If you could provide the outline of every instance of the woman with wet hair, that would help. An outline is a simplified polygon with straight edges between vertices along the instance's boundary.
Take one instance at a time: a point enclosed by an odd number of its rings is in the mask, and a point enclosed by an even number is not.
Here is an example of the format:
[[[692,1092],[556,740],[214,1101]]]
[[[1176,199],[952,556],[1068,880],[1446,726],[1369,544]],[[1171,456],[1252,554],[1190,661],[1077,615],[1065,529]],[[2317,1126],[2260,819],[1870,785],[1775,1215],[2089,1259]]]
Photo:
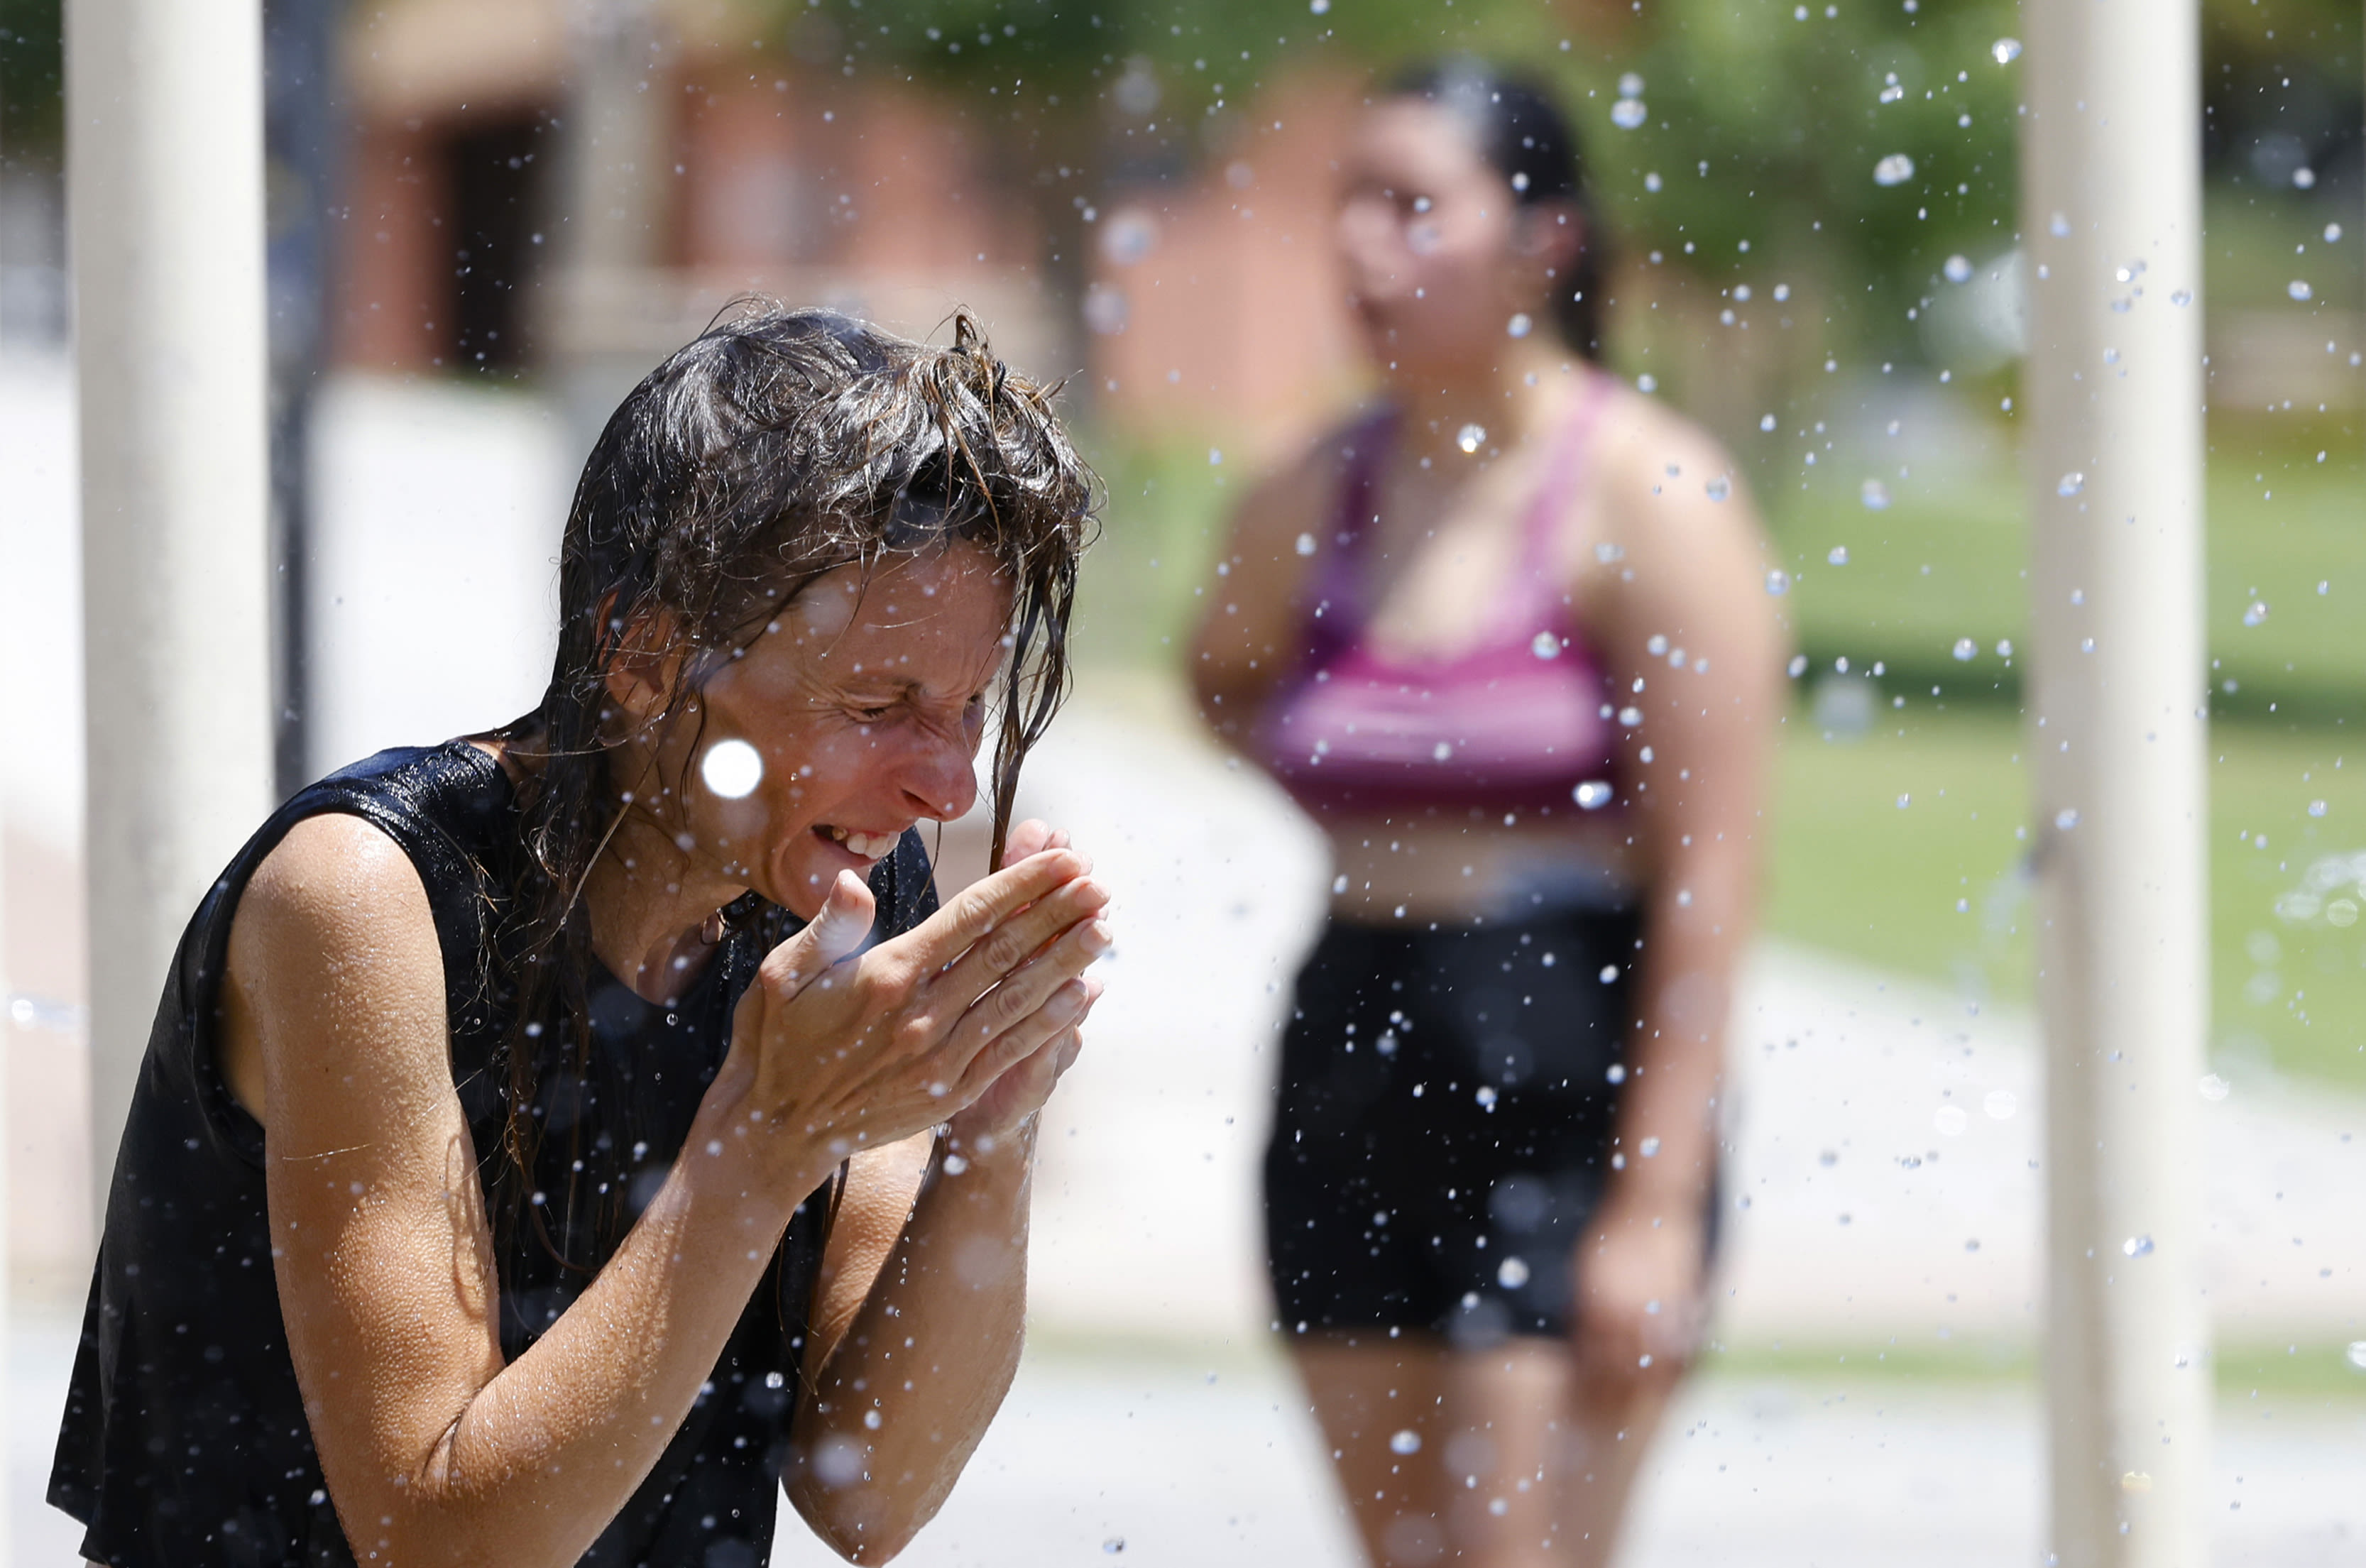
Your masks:
[[[1348,299],[1380,380],[1379,399],[1258,486],[1240,506],[1191,666],[1207,721],[1283,784],[1327,832],[1336,871],[1328,925],[1298,978],[1266,1169],[1268,1241],[1278,1310],[1372,1560],[1393,1566],[1606,1562],[1642,1451],[1700,1335],[1714,1223],[1721,1044],[1735,967],[1752,924],[1768,751],[1785,650],[1763,592],[1759,527],[1725,455],[1694,425],[1599,368],[1604,244],[1568,123],[1539,87],[1464,59],[1414,70],[1369,102],[1345,156],[1335,238]]]
[[[1005,1392],[1019,1353],[1035,1114],[1078,1049],[1108,897],[1062,833],[1007,820],[1019,770],[1065,690],[1066,624],[1096,491],[1041,389],[994,360],[964,315],[950,348],[927,347],[832,313],[749,308],[674,355],[626,397],[590,456],[567,524],[558,659],[541,705],[501,731],[378,755],[299,793],[246,844],[197,910],[175,957],[124,1138],[50,1497],[87,1525],[84,1554],[103,1563],[756,1565],[769,1559],[781,1486],[823,1540],[858,1562],[891,1558],[941,1504]],[[994,874],[939,908],[918,827],[969,811],[988,718],[995,720]]]

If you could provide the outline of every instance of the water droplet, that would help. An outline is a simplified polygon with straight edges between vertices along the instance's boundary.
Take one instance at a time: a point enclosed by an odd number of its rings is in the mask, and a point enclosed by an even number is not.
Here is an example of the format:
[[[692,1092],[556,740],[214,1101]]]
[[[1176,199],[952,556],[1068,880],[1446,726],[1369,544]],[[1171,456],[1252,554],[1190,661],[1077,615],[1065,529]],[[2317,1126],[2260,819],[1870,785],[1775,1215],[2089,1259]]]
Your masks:
[[[1533,325],[1531,317],[1527,312],[1517,312],[1510,318],[1506,328],[1507,335],[1515,339],[1523,338],[1529,334]]]
[[[1610,117],[1614,125],[1622,130],[1632,130],[1641,127],[1648,118],[1647,106],[1640,98],[1621,98],[1613,107]]]
[[[1540,660],[1556,658],[1560,650],[1560,639],[1550,631],[1538,632],[1531,644],[1532,653]]]
[[[1639,707],[1630,705],[1620,709],[1617,716],[1620,724],[1630,728],[1641,725],[1644,716]]]
[[[2149,1235],[2139,1235],[2130,1237],[2123,1243],[2121,1249],[2125,1256],[2133,1258],[2149,1255],[2155,1251],[2155,1244]]]
[[[2190,305],[2193,296],[2190,289],[2180,288],[2173,291],[2169,296],[2171,304],[2181,307]]]
[[[2343,232],[2342,225],[2338,222],[2328,222],[2323,231],[2323,238],[2327,243],[2337,243],[2341,239]]]
[[[762,758],[754,746],[743,739],[727,738],[709,747],[701,761],[701,776],[707,789],[717,796],[734,800],[745,798],[758,787],[765,772]]]
[[[2366,1372],[2366,1341],[2353,1341],[2349,1344],[2345,1352],[2345,1360],[2353,1369]]]
[[[1889,505],[1891,498],[1885,483],[1879,479],[1868,479],[1863,482],[1860,488],[1860,502],[1865,509],[1876,511],[1887,509]]]
[[[1435,744],[1432,753],[1433,760],[1441,762],[1449,760],[1452,754],[1452,745],[1448,742],[1441,740]]]
[[[1873,177],[1877,185],[1887,187],[1899,185],[1911,178],[1915,172],[1915,164],[1910,156],[1902,152],[1894,152],[1882,157],[1876,165]]]
[[[1779,569],[1768,570],[1765,581],[1765,592],[1772,596],[1781,596],[1786,594],[1791,585],[1791,579],[1788,573]]]
[[[1762,416],[1758,425],[1761,431],[1766,433],[1772,433],[1776,429],[1777,422],[1774,414],[1769,412]]]
[[[1516,1257],[1506,1257],[1499,1266],[1497,1275],[1499,1284],[1507,1289],[1516,1290],[1527,1283],[1530,1277],[1530,1269],[1524,1260]]]
[[[1842,566],[1847,564],[1849,559],[1849,553],[1845,546],[1836,546],[1827,555],[1828,565]]]
[[[2048,233],[2056,238],[2067,238],[2070,232],[2070,225],[2066,214],[2056,212],[2052,214],[2048,221]]]
[[[2017,1099],[2011,1090],[2000,1089],[1989,1091],[1983,1099],[1983,1109],[1990,1118],[2000,1121],[2010,1119],[2017,1110]]]
[[[1208,462],[1210,466],[1221,466],[1223,460],[1222,452],[1218,448],[1211,447],[1208,454]]]
[[[1910,794],[1902,793],[1897,798],[1896,805],[1898,809],[1903,810],[1910,807]]]
[[[2291,176],[2292,183],[2296,189],[2306,190],[2313,188],[2316,182],[2316,176],[2313,169],[2304,164],[2294,169]]]
[[[1335,876],[1332,885],[1332,890],[1335,895],[1343,895],[1347,892],[1349,886],[1349,879],[1346,874],[1342,874]]]
[[[1623,1064],[1614,1063],[1607,1069],[1606,1075],[1606,1080],[1614,1085],[1623,1083],[1627,1077],[1627,1070]]]
[[[1954,646],[1953,656],[1956,660],[1968,662],[1977,657],[1978,650],[1977,643],[1969,637],[1958,638]]]
[[[1122,1553],[1127,1544],[1122,1537],[1112,1537],[1105,1540],[1101,1546],[1104,1553],[1113,1555]],[[1314,7],[1318,14],[1327,7],[1327,0],[1313,0]]]
[[[1800,654],[1793,657],[1786,667],[1786,674],[1795,679],[1804,674],[1808,667],[1808,661],[1806,655]]]
[[[1326,14],[1330,8],[1330,0],[1310,0],[1310,9],[1312,13],[1318,16]]]
[[[1958,284],[1966,283],[1973,274],[1973,267],[1967,257],[1958,254],[1949,255],[1943,266],[1943,273],[1948,281]]]
[[[1474,1093],[1475,1102],[1484,1109],[1492,1109],[1497,1102],[1499,1097],[1496,1090],[1491,1086],[1480,1085]]]
[[[1939,1108],[1933,1118],[1934,1128],[1943,1134],[1950,1137],[1961,1135],[1966,1129],[1968,1120],[1966,1112],[1959,1106],[1946,1105]]]
[[[2085,480],[2083,473],[2074,471],[2064,475],[2057,483],[2056,495],[2066,498],[2079,494],[2082,491]]]
[[[2264,623],[2269,615],[2269,608],[2263,601],[2255,601],[2247,607],[2243,615],[2243,625],[2248,627],[2255,627]]]
[[[2203,1076],[2198,1082],[2198,1091],[2204,1100],[2214,1102],[2225,1100],[2231,1087],[2227,1080],[2214,1073]]]
[[[1619,96],[1623,98],[1633,98],[1641,96],[1645,87],[1645,81],[1638,73],[1627,72],[1620,76],[1617,85]]]
[[[2324,799],[2312,800],[2307,807],[2307,814],[2313,818],[2324,818],[2327,811],[2327,804]]]
[[[1458,447],[1466,454],[1475,454],[1485,442],[1487,434],[1483,426],[1474,423],[1466,423],[1458,432],[1456,441]]]
[[[1729,499],[1731,492],[1731,485],[1729,477],[1719,475],[1707,480],[1705,485],[1705,491],[1710,501],[1721,502]]]
[[[2067,831],[2075,828],[2079,820],[2079,812],[2075,808],[2064,808],[2056,813],[2054,821],[2057,829]]]
[[[1617,978],[1618,969],[1615,964],[1605,964],[1598,974],[1597,977],[1601,984],[1611,984]],[[1623,1068],[1614,1067],[1612,1070],[1615,1075],[1611,1081],[1619,1081],[1619,1077],[1623,1076]]]
[[[2324,913],[2328,923],[2338,928],[2347,929],[2359,921],[2360,907],[2354,900],[2348,898],[2336,898],[2327,902]]]
[[[1996,652],[2000,657],[2010,658],[2013,652],[2013,645],[2010,639],[2000,639],[1996,646]]]
[[[1573,791],[1573,799],[1584,810],[1595,810],[1610,803],[1614,793],[1612,785],[1607,781],[1589,780],[1580,784]]]
[[[2020,56],[2022,47],[2019,39],[2009,37],[1998,39],[1990,47],[1991,57],[2000,65],[2010,63]]]
[[[1655,1136],[1647,1136],[1640,1141],[1639,1151],[1642,1156],[1647,1158],[1655,1156],[1659,1151],[1662,1140]]]
[[[1409,1428],[1397,1430],[1390,1438],[1389,1445],[1391,1451],[1400,1455],[1409,1455],[1418,1451],[1422,1446],[1422,1438],[1418,1433]]]
[[[2312,298],[2313,290],[2307,281],[2295,279],[2288,284],[2287,292],[2290,298],[2296,301],[2306,301]]]

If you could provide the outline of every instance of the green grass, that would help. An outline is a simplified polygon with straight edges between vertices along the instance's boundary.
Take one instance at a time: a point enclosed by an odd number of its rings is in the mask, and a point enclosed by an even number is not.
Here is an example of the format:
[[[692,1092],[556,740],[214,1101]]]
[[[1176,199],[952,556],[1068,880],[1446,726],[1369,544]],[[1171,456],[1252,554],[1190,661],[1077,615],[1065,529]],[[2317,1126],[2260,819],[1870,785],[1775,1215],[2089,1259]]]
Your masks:
[[[1700,1358],[1697,1370],[1704,1377],[1831,1385],[1890,1382],[2033,1383],[2043,1374],[2035,1346],[2028,1340],[1957,1340],[1920,1345],[1716,1347]],[[2271,1402],[2278,1410],[2331,1406],[2348,1409],[2366,1404],[2366,1374],[2349,1364],[2345,1344],[2322,1342],[2270,1344],[2243,1341],[2219,1344],[2214,1350],[2214,1382],[2220,1400],[2252,1406]]]
[[[1954,985],[1971,997],[2025,1001],[2030,994],[2029,902],[2021,867],[2027,785],[2018,717],[1994,704],[1943,708],[1924,699],[1856,740],[1825,740],[1804,711],[1790,718],[1780,755],[1767,925],[1769,933]],[[2317,862],[2366,851],[2366,749],[2340,728],[2222,720],[2214,730],[2209,783],[2214,1051],[2222,1058],[2366,1089],[2366,922],[2338,926],[2338,896],[2366,906],[2352,877],[2308,908],[2291,900]]]
[[[1882,660],[1902,685],[1941,685],[1955,696],[2011,694],[2017,673],[1993,652],[2000,639],[2023,640],[2027,623],[2026,526],[2020,476],[2001,439],[1990,445],[2007,455],[1974,474],[1929,482],[1892,481],[1892,506],[1871,513],[1858,501],[1853,479],[1767,494],[1777,559],[1797,578],[1788,601],[1800,645],[1821,666],[1842,654],[1862,667]],[[2356,428],[2314,415],[2308,419],[2217,421],[2207,474],[2207,635],[2214,660],[2213,702],[2219,712],[2330,717],[2366,710],[2366,490]],[[1975,661],[1957,663],[1951,650],[1966,636],[1980,649]],[[2245,625],[2253,604],[2266,605],[2265,618]],[[1836,546],[1847,548],[1846,565],[1828,564]]]

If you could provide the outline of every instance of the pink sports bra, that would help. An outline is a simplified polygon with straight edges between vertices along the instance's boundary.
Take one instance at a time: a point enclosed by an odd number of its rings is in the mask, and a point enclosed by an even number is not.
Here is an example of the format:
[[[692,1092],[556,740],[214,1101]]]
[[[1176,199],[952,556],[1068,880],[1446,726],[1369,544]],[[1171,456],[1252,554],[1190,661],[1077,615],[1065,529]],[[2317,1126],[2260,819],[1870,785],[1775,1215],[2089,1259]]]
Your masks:
[[[1311,587],[1314,608],[1302,627],[1304,654],[1284,688],[1265,708],[1255,737],[1259,759],[1306,811],[1324,817],[1594,809],[1624,795],[1615,783],[1615,704],[1600,662],[1553,582],[1552,540],[1582,464],[1601,396],[1592,388],[1583,392],[1523,523],[1521,564],[1499,592],[1478,646],[1448,657],[1406,659],[1382,653],[1370,644],[1363,591],[1375,488],[1394,425],[1388,412],[1366,421],[1353,434],[1336,530]]]

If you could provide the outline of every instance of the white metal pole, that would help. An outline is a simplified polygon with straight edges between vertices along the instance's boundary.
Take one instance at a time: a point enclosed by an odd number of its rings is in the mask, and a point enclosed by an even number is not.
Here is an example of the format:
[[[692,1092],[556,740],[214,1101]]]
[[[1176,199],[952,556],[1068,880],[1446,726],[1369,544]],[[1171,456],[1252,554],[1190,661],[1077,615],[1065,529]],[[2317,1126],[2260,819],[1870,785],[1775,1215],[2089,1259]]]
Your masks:
[[[260,0],[68,0],[65,11],[68,201],[78,352],[85,643],[92,1121],[95,1190],[103,1213],[118,1134],[175,943],[209,882],[271,802],[262,74]]]
[[[2203,623],[2199,17],[2196,0],[2032,0],[2022,8],[2027,47],[2021,214],[2031,276],[2031,353],[2025,368],[2034,641],[2029,719],[2039,847],[2039,993],[2047,1049],[2048,1332],[2052,1561],[2066,1568],[2198,1568],[2206,1555],[2202,1507],[2212,1382],[2200,1279],[2196,1113],[2207,1018],[2204,827],[2205,658]]]

